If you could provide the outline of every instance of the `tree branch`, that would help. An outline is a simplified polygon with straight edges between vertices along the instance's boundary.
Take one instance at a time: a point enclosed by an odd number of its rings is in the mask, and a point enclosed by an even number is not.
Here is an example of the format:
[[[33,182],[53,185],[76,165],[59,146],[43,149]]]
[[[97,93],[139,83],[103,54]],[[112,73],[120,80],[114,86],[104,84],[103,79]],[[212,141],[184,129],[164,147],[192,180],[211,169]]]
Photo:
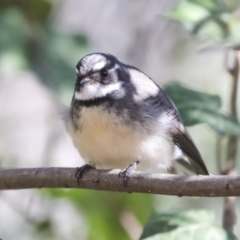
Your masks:
[[[239,75],[240,52],[229,49],[226,53],[225,61],[226,69],[231,76],[232,80],[231,96],[231,100],[230,105],[231,115],[237,119],[237,95]],[[236,199],[232,197],[226,197],[224,200],[223,223],[223,227],[227,230],[231,232],[233,232],[233,228],[236,222],[236,215],[235,211]],[[230,136],[228,141],[227,152],[227,157],[226,161],[227,165],[227,169],[225,170],[225,174],[230,175],[235,175],[237,171],[236,166],[237,153],[238,145],[238,137],[234,136]]]
[[[240,196],[240,176],[191,176],[177,175],[136,172],[132,172],[126,189],[123,185],[123,179],[118,177],[119,170],[90,170],[85,173],[79,186],[75,177],[76,168],[29,168],[27,169],[4,169],[0,170],[0,189],[3,190],[18,189],[41,188],[77,188],[101,190],[125,192],[134,192],[158,194],[181,196],[202,196],[209,197],[232,196]]]

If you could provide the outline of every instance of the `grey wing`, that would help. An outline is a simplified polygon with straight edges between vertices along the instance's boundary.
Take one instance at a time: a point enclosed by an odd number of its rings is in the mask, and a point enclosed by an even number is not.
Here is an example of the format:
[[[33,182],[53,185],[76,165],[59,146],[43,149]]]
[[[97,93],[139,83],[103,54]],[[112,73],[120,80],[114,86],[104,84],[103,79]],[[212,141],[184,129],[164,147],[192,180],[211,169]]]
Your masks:
[[[175,145],[177,145],[188,158],[198,174],[207,175],[209,175],[208,171],[202,158],[191,137],[187,131],[183,124],[178,110],[175,105],[169,97],[160,89],[157,97],[156,95],[154,102],[152,99],[152,102],[161,114],[163,111],[165,115],[166,114],[171,116],[172,122],[170,129],[169,127],[169,132]]]
[[[174,126],[174,129],[170,132],[174,143],[175,143],[189,159],[191,163],[195,169],[198,174],[205,175],[209,175],[209,173],[201,156],[199,152],[189,134],[186,129],[182,124],[183,123],[179,122],[175,125],[179,125],[181,127]]]
[[[187,130],[183,124],[178,110],[175,105],[168,96],[164,94],[166,98],[170,99],[169,100],[169,104],[174,105],[170,108],[173,109],[175,118],[173,121],[172,129],[170,129],[170,133],[172,137],[173,141],[182,151],[189,159],[191,163],[195,169],[197,173],[198,174],[205,175],[209,175],[209,173],[203,160],[200,153],[194,143],[192,139]]]

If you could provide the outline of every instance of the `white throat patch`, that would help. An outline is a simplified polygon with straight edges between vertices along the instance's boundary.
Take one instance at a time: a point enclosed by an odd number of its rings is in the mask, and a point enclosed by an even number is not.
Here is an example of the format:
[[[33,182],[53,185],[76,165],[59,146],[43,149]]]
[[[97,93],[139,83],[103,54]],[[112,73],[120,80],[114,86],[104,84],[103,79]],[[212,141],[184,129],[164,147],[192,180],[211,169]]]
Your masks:
[[[95,84],[87,84],[84,86],[83,87],[80,92],[75,91],[75,92],[74,96],[76,100],[83,100],[81,101],[88,100],[95,100],[93,99],[104,97],[108,94],[110,94],[114,92],[115,91],[119,91],[119,93],[117,94],[119,97],[123,97],[125,93],[124,90],[123,88],[122,90],[122,84],[123,83],[119,82],[112,84],[107,85],[103,85],[98,82],[93,83]]]

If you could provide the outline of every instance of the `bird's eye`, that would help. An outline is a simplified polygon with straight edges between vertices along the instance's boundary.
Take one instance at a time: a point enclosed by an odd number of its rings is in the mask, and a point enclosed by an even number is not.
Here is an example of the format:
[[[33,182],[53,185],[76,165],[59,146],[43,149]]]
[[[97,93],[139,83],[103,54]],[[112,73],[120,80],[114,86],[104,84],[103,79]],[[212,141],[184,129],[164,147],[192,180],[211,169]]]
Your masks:
[[[102,78],[106,78],[108,75],[108,71],[106,69],[102,69],[100,73]]]

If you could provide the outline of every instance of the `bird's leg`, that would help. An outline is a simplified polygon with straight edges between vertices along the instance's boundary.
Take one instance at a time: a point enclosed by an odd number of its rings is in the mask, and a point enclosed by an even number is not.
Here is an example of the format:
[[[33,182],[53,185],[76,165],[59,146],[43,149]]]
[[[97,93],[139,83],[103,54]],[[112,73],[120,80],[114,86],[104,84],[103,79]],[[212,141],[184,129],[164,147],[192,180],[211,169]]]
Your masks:
[[[139,163],[139,161],[137,161],[131,164],[126,168],[121,170],[119,174],[119,177],[123,177],[124,188],[125,187],[127,187],[128,180],[130,173],[136,170],[137,166]]]
[[[81,167],[77,167],[77,168],[75,175],[76,179],[77,177],[78,184],[80,184],[80,179],[82,179],[84,173],[91,169],[95,169],[94,167],[88,164],[86,164]]]

